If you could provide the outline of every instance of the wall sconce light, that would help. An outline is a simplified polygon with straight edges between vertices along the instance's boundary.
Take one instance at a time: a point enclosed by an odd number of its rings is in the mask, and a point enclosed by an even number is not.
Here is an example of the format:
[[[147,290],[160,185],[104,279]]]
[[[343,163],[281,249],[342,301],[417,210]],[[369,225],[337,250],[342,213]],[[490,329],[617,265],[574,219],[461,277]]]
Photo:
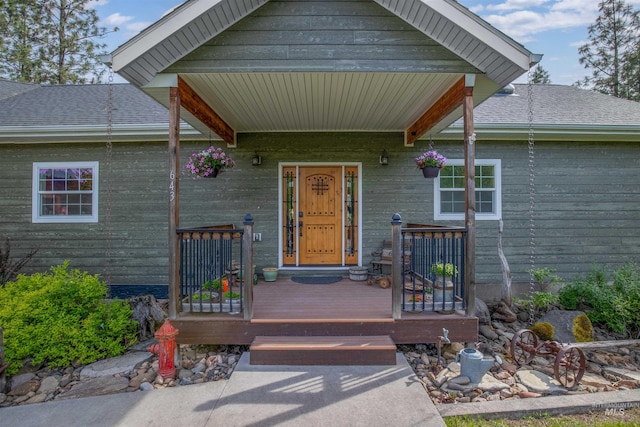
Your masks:
[[[262,161],[262,157],[257,154],[257,152],[255,152],[255,154],[253,158],[252,159],[252,165],[255,166],[261,165]]]
[[[382,165],[388,165],[388,161],[389,161],[388,155],[386,150],[385,148],[379,158],[379,163]]]

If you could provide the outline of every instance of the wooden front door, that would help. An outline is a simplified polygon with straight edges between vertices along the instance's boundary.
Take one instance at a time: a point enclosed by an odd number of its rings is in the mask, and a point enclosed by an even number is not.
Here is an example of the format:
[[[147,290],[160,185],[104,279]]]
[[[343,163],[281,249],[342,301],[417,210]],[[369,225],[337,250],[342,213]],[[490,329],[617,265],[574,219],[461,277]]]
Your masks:
[[[288,167],[283,170],[283,217],[284,233],[283,264],[288,265],[313,266],[337,266],[358,264],[357,241],[357,167],[347,167],[340,165],[310,166]]]
[[[330,167],[310,167],[300,168],[300,174],[299,183],[300,187],[299,216],[299,242],[300,248],[299,263],[303,265],[340,265],[342,261],[341,246],[342,200],[341,167],[334,166]]]

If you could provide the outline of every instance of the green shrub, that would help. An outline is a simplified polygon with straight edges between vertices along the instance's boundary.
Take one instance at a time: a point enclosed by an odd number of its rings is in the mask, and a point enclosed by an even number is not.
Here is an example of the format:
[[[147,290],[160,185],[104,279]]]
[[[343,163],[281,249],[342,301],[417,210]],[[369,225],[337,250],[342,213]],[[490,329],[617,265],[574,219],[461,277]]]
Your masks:
[[[555,333],[555,328],[550,323],[546,322],[537,322],[530,328],[541,340],[549,341],[553,340]]]
[[[564,286],[559,292],[560,302],[563,306],[569,309],[575,309],[579,308],[585,311],[591,322],[602,325],[617,333],[632,337],[637,337],[640,330],[640,271],[635,263],[630,263],[614,270],[612,282],[608,281],[606,273],[602,267],[595,267],[583,278],[579,278]]]
[[[534,292],[532,299],[533,305],[537,308],[547,308],[551,305],[557,304],[559,301],[559,297],[555,294],[551,292]]]
[[[556,270],[545,267],[543,268],[538,268],[532,269],[528,271],[533,277],[535,281],[538,285],[539,290],[542,292],[548,292],[550,287],[558,285],[562,279],[557,275],[555,273]]]
[[[50,273],[27,276],[19,275],[16,281],[7,283],[0,291],[0,326],[4,328],[5,361],[11,364],[7,373],[12,374],[18,371],[25,359],[31,359],[31,363],[35,365],[46,363],[53,367],[63,367],[75,362],[86,364],[103,358],[116,356],[123,353],[127,346],[136,341],[136,325],[127,301],[105,300],[107,293],[106,285],[95,276],[69,269],[68,262],[61,265],[52,268]]]
[[[587,315],[583,313],[575,317],[573,321],[572,333],[576,340],[576,342],[589,342],[593,341],[592,335],[593,333],[593,329],[592,324]]]

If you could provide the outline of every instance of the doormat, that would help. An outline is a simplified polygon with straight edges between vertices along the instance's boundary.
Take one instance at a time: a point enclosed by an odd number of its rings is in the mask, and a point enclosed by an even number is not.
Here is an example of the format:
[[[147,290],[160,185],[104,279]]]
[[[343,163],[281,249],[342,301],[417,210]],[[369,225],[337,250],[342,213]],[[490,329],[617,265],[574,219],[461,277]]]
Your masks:
[[[343,278],[340,276],[291,276],[291,280],[297,283],[306,284],[330,284],[339,282]]]

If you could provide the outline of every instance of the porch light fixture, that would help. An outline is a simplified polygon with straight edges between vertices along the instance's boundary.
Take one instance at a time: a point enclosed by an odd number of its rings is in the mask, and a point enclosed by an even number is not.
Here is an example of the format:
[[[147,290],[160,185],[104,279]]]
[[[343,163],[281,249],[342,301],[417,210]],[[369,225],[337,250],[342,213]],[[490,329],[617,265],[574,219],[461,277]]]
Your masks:
[[[255,152],[254,156],[252,159],[252,165],[255,166],[261,165],[262,161],[262,157],[257,154],[257,152]]]
[[[389,161],[388,155],[386,149],[384,149],[379,158],[379,163],[382,165],[388,165],[388,161]]]

